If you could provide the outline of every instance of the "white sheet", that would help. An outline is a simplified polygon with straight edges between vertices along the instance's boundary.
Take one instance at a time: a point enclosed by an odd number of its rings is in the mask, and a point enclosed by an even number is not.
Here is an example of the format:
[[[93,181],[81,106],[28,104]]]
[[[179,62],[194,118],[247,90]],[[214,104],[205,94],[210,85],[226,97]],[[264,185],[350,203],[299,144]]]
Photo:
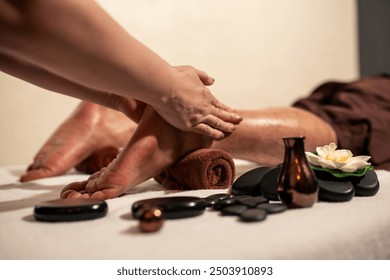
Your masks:
[[[145,182],[133,190],[130,194],[114,199],[108,200],[109,211],[106,217],[88,221],[61,223],[47,223],[35,221],[33,217],[33,206],[39,202],[58,198],[60,190],[67,183],[84,179],[88,176],[75,173],[70,173],[63,176],[24,183],[18,183],[18,178],[25,167],[14,167],[0,168],[0,259],[183,259],[390,259],[390,172],[381,170],[377,171],[381,187],[375,197],[355,197],[352,201],[341,203],[318,202],[312,208],[292,210],[279,214],[269,215],[265,221],[249,224],[240,222],[234,217],[221,217],[217,211],[208,210],[202,215],[192,218],[166,221],[160,232],[149,234],[139,233],[137,221],[131,217],[130,208],[133,202],[150,197],[174,195],[189,195],[203,197],[222,191],[206,190],[183,192],[167,192],[152,180]],[[255,167],[246,163],[238,162],[238,175]]]

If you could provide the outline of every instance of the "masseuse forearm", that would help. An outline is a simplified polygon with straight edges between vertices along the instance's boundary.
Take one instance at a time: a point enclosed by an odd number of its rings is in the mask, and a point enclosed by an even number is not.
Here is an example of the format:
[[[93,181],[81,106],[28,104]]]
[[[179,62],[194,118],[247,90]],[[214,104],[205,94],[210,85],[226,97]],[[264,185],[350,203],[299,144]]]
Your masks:
[[[43,69],[38,67],[3,54],[0,51],[0,70],[8,74],[48,90],[59,93],[78,98],[120,111],[125,114],[131,119],[136,122],[138,122],[142,116],[145,105],[144,103],[131,99],[124,98],[116,95],[91,89],[80,85],[65,79]]]
[[[160,98],[171,90],[172,67],[152,51],[132,37],[109,16],[93,1],[59,0],[35,0],[33,1],[23,1],[18,4],[10,4],[6,1],[2,1],[2,6],[7,5],[9,9],[0,13],[0,40],[2,50],[13,56],[21,58],[74,82],[99,91],[110,92],[126,97],[131,97],[154,105],[155,101],[150,99]],[[153,77],[153,83],[150,83],[150,77]],[[157,94],[145,94],[145,92],[151,92]],[[15,28],[19,31],[14,33]]]

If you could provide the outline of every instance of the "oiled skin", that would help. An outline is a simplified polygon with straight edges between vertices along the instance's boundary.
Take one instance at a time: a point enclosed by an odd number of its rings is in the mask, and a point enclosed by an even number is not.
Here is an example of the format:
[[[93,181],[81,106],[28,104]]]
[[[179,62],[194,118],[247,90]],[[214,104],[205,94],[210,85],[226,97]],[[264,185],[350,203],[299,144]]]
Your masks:
[[[295,108],[288,107],[257,110],[237,110],[244,117],[242,122],[232,134],[221,140],[216,140],[197,134],[181,131],[173,127],[163,120],[151,107],[147,107],[138,126],[133,122],[114,111],[94,104],[82,103],[77,110],[54,134],[38,154],[31,170],[21,177],[23,181],[57,175],[78,164],[82,158],[79,154],[87,155],[101,147],[100,144],[123,147],[130,134],[131,139],[115,160],[105,169],[91,176],[87,181],[73,183],[65,187],[61,195],[63,198],[88,197],[103,199],[117,197],[138,184],[155,176],[168,167],[181,156],[189,151],[204,147],[223,149],[230,153],[233,157],[248,160],[267,165],[275,165],[282,162],[284,151],[282,137],[293,136],[306,136],[305,146],[308,151],[336,140],[336,136],[331,126],[311,113]],[[76,133],[73,125],[85,125],[89,129],[80,129]],[[62,162],[62,166],[56,167],[55,162]],[[81,137],[85,141],[78,141]]]
[[[130,35],[93,0],[38,0],[20,1],[0,0],[0,70],[45,88],[50,87],[55,91],[119,110],[126,106],[130,98],[153,106],[158,113],[170,124],[182,130],[194,132],[220,139],[227,133],[232,132],[241,118],[229,108],[214,97],[207,86],[213,83],[214,79],[204,72],[189,66],[174,67],[157,54]],[[63,88],[64,80],[67,85]],[[69,87],[75,89],[70,92]]]

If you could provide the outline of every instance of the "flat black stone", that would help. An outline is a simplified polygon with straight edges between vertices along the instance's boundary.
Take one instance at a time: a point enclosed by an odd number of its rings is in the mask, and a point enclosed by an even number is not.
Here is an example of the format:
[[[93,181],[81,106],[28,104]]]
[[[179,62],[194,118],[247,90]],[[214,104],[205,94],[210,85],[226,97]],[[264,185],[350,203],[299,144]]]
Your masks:
[[[235,195],[250,195],[257,196],[261,194],[260,189],[260,182],[265,173],[270,169],[270,167],[264,166],[263,166],[251,170],[243,174],[239,177],[235,181],[232,186],[232,194]]]
[[[104,217],[108,211],[108,207],[106,202],[104,201],[93,199],[83,199],[60,199],[42,202],[38,204],[34,207],[34,216],[36,220],[43,221],[53,222],[74,221],[87,220],[99,218]]]
[[[266,211],[262,209],[252,208],[254,209],[249,209],[244,212],[240,215],[240,220],[244,222],[253,222],[262,221],[266,219],[267,215],[267,211]]]
[[[139,219],[142,213],[142,208],[146,206],[155,206],[161,208],[163,212],[166,219],[174,219],[191,217],[200,215],[204,213],[206,206],[206,201],[203,199],[198,197],[184,196],[180,196],[176,197],[167,197],[147,199],[138,201],[133,203],[131,210],[134,218]]]
[[[237,203],[239,203],[244,200],[249,199],[255,197],[251,195],[236,195],[231,197],[234,199]]]
[[[364,176],[360,177],[355,177],[351,180],[354,186],[355,190],[355,196],[372,196],[376,194],[379,190],[380,185],[377,176],[376,172],[373,170],[369,170]]]
[[[229,206],[221,209],[222,216],[223,215],[240,215],[248,209],[248,207],[244,205],[232,205],[234,206]]]
[[[319,186],[319,192],[318,199],[322,201],[333,202],[342,202],[349,201],[353,198],[355,193],[354,188],[352,184],[349,180],[347,180],[331,179],[333,180],[317,178]]]
[[[217,201],[213,204],[212,209],[216,210],[220,210],[224,208],[229,206],[236,205],[237,202],[232,198],[228,198],[230,199],[221,200]]]
[[[207,207],[210,207],[215,204],[215,202],[219,201],[220,200],[224,200],[230,198],[230,195],[225,193],[217,193],[219,194],[214,194],[209,196],[203,199],[206,201]]]
[[[253,208],[260,204],[264,203],[268,203],[269,201],[268,199],[263,196],[256,196],[254,197],[243,200],[242,200],[238,203],[246,206],[250,208]]]
[[[286,211],[288,208],[285,204],[281,203],[262,203],[264,204],[260,204],[255,208],[266,210],[268,214],[272,214],[279,213]]]
[[[280,201],[277,190],[277,186],[279,174],[281,170],[281,166],[270,169],[268,172],[267,171],[264,175],[260,183],[260,191],[262,195],[270,200],[275,201]]]

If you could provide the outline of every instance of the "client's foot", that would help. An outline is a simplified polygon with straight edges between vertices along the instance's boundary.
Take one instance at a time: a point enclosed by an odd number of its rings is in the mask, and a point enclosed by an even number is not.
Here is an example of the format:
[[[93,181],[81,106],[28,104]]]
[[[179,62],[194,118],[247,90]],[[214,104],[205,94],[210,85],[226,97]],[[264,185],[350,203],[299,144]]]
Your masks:
[[[124,146],[136,128],[136,124],[123,114],[98,105],[83,102],[76,110],[54,133],[35,156],[34,161],[29,167],[27,171],[20,179],[22,182],[54,176],[64,173],[81,162],[92,153],[107,146],[111,146],[119,148]]]
[[[170,125],[166,122],[155,112],[153,108],[148,106],[145,111],[135,133],[130,141],[113,162],[106,168],[92,175],[87,181],[72,183],[65,187],[61,194],[61,198],[75,198],[79,197],[88,198],[105,199],[117,197],[133,187],[149,179],[154,177],[166,169],[183,155],[191,151],[204,147],[210,147],[212,142],[211,138],[196,134],[179,130]]]

